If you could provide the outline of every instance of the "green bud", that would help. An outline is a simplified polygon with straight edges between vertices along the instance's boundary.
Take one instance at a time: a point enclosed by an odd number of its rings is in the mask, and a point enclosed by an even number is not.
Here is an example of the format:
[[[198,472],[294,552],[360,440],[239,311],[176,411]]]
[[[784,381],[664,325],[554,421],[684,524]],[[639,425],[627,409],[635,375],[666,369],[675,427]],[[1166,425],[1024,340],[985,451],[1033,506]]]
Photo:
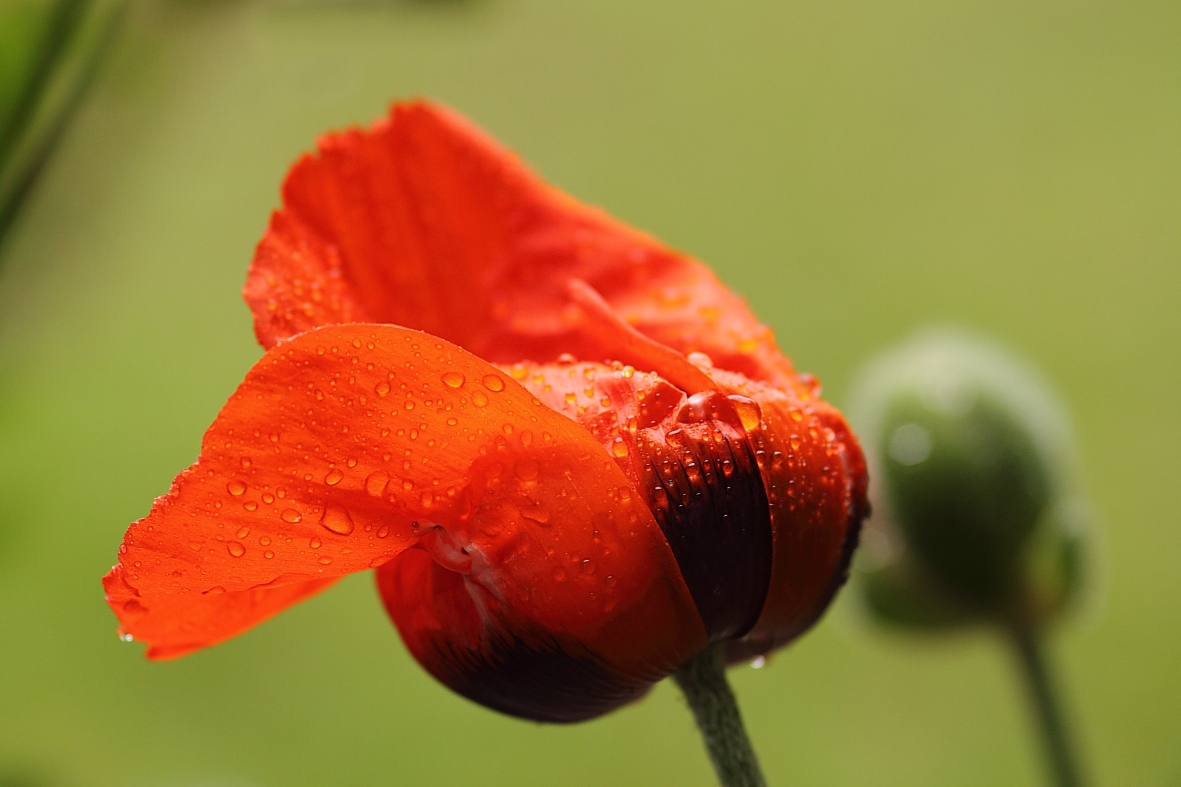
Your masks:
[[[866,527],[857,567],[860,592],[870,611],[883,620],[903,625],[939,628],[1015,616],[1040,622],[1063,610],[1079,591],[1088,508],[1078,492],[1074,453],[1065,419],[1035,371],[984,342],[949,333],[928,333],[882,355],[862,374],[849,415],[869,457],[874,513]]]

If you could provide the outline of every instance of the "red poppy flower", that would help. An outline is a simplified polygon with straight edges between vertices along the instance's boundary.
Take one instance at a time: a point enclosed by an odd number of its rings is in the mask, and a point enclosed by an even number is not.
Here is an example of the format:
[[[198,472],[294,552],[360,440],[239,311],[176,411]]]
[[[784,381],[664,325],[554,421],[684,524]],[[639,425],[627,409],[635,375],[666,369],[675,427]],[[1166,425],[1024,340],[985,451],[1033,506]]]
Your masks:
[[[712,642],[726,641],[733,659],[762,654],[789,641],[816,621],[843,580],[866,506],[863,456],[838,412],[817,398],[814,380],[796,375],[765,326],[701,264],[544,184],[515,157],[462,119],[436,105],[403,103],[372,127],[328,136],[294,165],[283,186],[283,203],[258,247],[244,292],[265,352],[206,433],[199,458],[129,531],[104,587],[125,632],[147,642],[150,659],[174,658],[233,637],[352,572],[374,569],[385,606],[417,661],[447,686],[488,707],[537,720],[570,721],[593,717],[638,696]]]

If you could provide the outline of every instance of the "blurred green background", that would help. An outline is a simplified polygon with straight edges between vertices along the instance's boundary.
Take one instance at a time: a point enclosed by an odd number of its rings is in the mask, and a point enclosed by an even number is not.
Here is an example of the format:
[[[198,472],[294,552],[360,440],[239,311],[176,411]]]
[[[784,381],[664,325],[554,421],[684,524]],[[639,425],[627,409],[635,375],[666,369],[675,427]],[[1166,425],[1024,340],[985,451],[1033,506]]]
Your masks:
[[[0,747],[0,784],[266,787],[341,784],[711,785],[713,777],[683,700],[666,684],[637,705],[579,727],[542,727],[495,715],[447,692],[411,662],[363,574],[236,640],[174,663],[151,664],[118,638],[99,586],[125,529],[196,455],[202,432],[260,352],[238,291],[288,164],[323,131],[377,118],[392,98],[426,94],[457,108],[521,153],[553,182],[709,262],[776,330],[783,348],[840,403],[860,362],[923,325],[948,322],[993,335],[1039,365],[1067,403],[1077,428],[1088,486],[1102,522],[1103,586],[1093,607],[1061,629],[1054,644],[1096,785],[1181,785],[1181,529],[1175,512],[1181,423],[1181,8],[1176,2],[655,2],[519,0],[456,2],[140,2],[132,7],[115,52],[0,253]],[[761,670],[737,669],[732,678],[772,785],[1034,785],[1042,783],[1040,755],[1003,647],[982,634],[916,641],[860,623],[845,600],[820,626]]]

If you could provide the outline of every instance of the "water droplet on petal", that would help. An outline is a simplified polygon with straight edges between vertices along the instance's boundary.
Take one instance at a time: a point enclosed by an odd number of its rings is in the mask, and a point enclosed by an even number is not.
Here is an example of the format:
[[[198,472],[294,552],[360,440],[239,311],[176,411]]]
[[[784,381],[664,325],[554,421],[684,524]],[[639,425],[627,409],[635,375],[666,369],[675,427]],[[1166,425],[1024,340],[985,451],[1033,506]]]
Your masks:
[[[380,381],[374,386],[375,393],[380,397],[384,397],[391,391],[391,387],[388,381]]]
[[[761,410],[758,404],[754,401],[746,397],[736,395],[732,395],[728,397],[733,404],[737,412],[742,425],[748,432],[756,429],[760,426],[761,420]]]
[[[322,542],[319,537],[313,536],[309,542],[309,547],[312,549],[317,549],[322,546]]]
[[[271,504],[274,502],[275,498],[273,494],[267,492],[262,494],[262,498],[263,502],[267,504]]]
[[[463,386],[466,380],[465,376],[461,373],[456,371],[448,371],[442,374],[441,379],[447,386],[453,389],[457,389]]]
[[[579,568],[580,572],[586,575],[593,573],[595,568],[593,561],[589,559],[585,559],[580,562]]]
[[[354,529],[354,523],[348,511],[342,507],[329,503],[325,507],[320,523],[324,528],[336,534],[346,536],[352,533]]]
[[[236,537],[239,539],[245,539],[249,535],[250,529],[248,526],[242,526],[236,533]]]
[[[474,406],[481,408],[486,406],[489,402],[487,395],[480,391],[475,391],[472,395],[472,402]]]
[[[755,669],[761,669],[766,663],[766,657],[761,655],[756,657],[750,662],[750,666]]]
[[[383,525],[376,531],[376,536],[383,539],[387,537],[389,533],[389,529],[388,525]]]
[[[366,478],[365,485],[366,492],[370,495],[376,497],[380,497],[383,493],[389,481],[389,475],[383,471],[375,471]]]
[[[616,457],[623,458],[628,456],[629,450],[622,438],[616,437],[612,444],[612,452]]]
[[[263,554],[264,558],[269,559],[273,559],[274,555],[274,552],[270,550],[266,550]]]
[[[245,546],[238,542],[234,541],[227,544],[227,549],[230,555],[236,558],[242,557],[245,553]]]
[[[324,480],[326,484],[332,486],[337,484],[344,478],[344,474],[337,469],[331,469],[326,475]]]
[[[229,481],[226,488],[230,495],[235,496],[240,496],[245,493],[247,486],[245,483],[237,479]]]
[[[120,631],[118,635],[119,639],[124,642],[133,642],[135,638],[131,634],[126,632]]]
[[[252,500],[248,500],[243,503],[244,509],[248,511],[255,511],[258,507],[258,503]]]
[[[498,375],[491,373],[484,376],[481,381],[484,387],[493,392],[499,392],[504,390],[505,386],[504,380]]]
[[[280,514],[281,519],[286,522],[292,524],[299,523],[302,519],[302,515],[294,509],[288,508],[283,510]]]
[[[543,508],[539,506],[525,506],[520,509],[520,513],[522,517],[543,525],[548,523],[550,518],[549,513]]]

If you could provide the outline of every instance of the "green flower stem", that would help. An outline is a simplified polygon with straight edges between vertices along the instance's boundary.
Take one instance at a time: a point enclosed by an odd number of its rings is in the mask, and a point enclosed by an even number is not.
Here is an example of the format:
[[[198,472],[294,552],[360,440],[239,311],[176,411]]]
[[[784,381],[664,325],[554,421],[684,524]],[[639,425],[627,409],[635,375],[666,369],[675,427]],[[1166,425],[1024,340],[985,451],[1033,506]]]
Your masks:
[[[719,642],[712,645],[692,659],[673,674],[673,678],[683,692],[703,737],[708,753],[722,787],[765,787],[766,783],[745,730],[734,695],[725,677],[724,643]]]
[[[1044,736],[1044,742],[1055,782],[1060,787],[1082,787],[1086,783],[1081,774],[1052,678],[1052,671],[1047,662],[1038,633],[1033,626],[1023,622],[1016,622],[1010,626],[1010,635],[1017,654],[1020,669],[1024,674],[1030,700]]]

